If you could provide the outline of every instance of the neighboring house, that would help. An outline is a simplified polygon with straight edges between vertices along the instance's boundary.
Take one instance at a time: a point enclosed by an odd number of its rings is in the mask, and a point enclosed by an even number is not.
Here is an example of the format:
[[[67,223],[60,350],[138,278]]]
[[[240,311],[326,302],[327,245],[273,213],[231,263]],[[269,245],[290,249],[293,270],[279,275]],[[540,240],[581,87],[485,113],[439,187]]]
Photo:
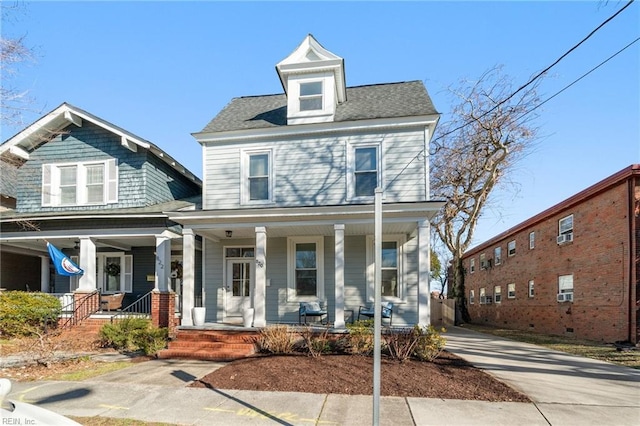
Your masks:
[[[170,286],[180,293],[179,276],[176,282],[175,271],[182,260],[181,227],[168,219],[164,211],[196,208],[200,201],[201,181],[170,156],[153,144],[74,106],[64,103],[1,145],[0,152],[3,168],[13,169],[15,173],[12,185],[7,185],[15,199],[15,208],[2,211],[0,221],[0,288],[11,290],[29,290],[56,293],[91,292],[98,289],[101,293],[125,293],[125,306],[154,289],[168,292]],[[61,249],[86,272],[80,277],[69,278],[55,274],[47,253],[46,240]],[[3,174],[3,187],[8,176]]]
[[[393,325],[429,324],[430,292],[429,287],[430,219],[444,203],[429,200],[429,145],[439,116],[422,82],[417,81],[346,87],[344,60],[325,49],[310,34],[292,54],[275,66],[285,94],[235,98],[194,137],[203,146],[204,181],[202,210],[169,213],[169,219],[184,225],[184,293],[191,293],[197,265],[192,240],[203,237],[203,287],[207,322],[226,323],[238,322],[245,308],[254,308],[253,326],[261,327],[269,323],[297,323],[300,301],[325,301],[330,322],[338,329],[357,316],[359,306],[369,304],[374,298],[374,188],[383,187],[382,300],[393,303]],[[189,302],[185,299],[183,325],[190,325]]]
[[[606,342],[629,341],[636,343],[640,341],[639,307],[640,273],[638,266],[640,255],[640,165],[632,165],[467,252],[463,258],[468,307],[472,322],[488,324],[548,334],[565,335]]]

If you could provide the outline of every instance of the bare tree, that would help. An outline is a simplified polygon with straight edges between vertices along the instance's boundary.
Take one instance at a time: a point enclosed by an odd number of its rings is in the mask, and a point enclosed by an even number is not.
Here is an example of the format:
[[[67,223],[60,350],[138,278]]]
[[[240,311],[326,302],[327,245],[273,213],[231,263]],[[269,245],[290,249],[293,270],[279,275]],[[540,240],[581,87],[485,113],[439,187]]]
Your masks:
[[[475,229],[483,210],[491,201],[490,195],[497,186],[509,187],[516,184],[510,180],[510,175],[518,161],[530,151],[535,142],[538,128],[533,128],[531,122],[536,118],[535,109],[539,102],[537,91],[540,78],[514,91],[511,79],[503,74],[501,67],[494,67],[486,72],[476,81],[462,81],[458,87],[448,89],[458,102],[451,112],[451,120],[439,126],[431,145],[431,194],[433,198],[445,200],[445,205],[433,223],[437,235],[451,255],[452,276],[449,281],[449,294],[455,298],[463,321],[470,321],[466,305],[462,256],[472,242]]]
[[[7,35],[6,29],[0,37],[0,73],[1,77],[0,94],[0,122],[3,126],[23,124],[23,113],[33,105],[34,101],[29,95],[27,90],[17,88],[13,83],[13,79],[18,73],[19,67],[34,60],[33,50],[25,45],[25,36],[12,37]],[[12,3],[2,2],[1,8],[2,25],[6,28],[9,22],[16,19],[24,4],[16,2]]]

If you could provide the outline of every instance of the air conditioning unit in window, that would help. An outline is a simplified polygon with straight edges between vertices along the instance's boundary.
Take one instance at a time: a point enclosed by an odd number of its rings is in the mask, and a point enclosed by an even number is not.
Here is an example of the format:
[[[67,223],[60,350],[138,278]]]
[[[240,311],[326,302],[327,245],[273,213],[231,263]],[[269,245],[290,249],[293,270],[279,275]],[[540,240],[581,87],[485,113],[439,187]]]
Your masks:
[[[493,300],[492,296],[486,296],[486,304],[491,304]]]
[[[573,234],[571,233],[566,233],[568,234],[564,234],[557,236],[557,244],[562,244],[564,243],[573,241]]]
[[[557,295],[557,301],[560,302],[566,302],[573,301],[573,293],[560,293],[558,294]]]

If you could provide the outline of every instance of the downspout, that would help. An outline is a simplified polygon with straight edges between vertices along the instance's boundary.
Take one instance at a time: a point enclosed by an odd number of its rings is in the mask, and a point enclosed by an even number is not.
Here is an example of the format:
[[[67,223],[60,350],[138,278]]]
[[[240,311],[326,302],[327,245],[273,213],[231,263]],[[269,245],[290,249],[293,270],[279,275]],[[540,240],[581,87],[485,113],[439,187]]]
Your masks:
[[[638,253],[637,241],[636,237],[638,216],[640,215],[640,200],[636,200],[636,175],[632,172],[628,181],[628,201],[629,211],[628,215],[629,219],[628,233],[629,253],[627,257],[628,265],[629,304],[628,327],[628,336],[627,340],[635,344],[638,332],[634,327],[637,327],[637,311],[636,302],[637,296],[636,291],[638,278],[637,273],[636,258],[640,253]]]

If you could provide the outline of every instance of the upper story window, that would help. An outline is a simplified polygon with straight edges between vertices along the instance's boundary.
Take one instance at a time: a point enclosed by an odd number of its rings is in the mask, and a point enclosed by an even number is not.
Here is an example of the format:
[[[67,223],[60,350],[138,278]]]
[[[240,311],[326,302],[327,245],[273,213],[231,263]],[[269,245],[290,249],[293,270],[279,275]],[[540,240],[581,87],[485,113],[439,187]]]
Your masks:
[[[507,289],[508,293],[507,295],[509,299],[515,298],[516,297],[515,288],[515,283],[509,283]]]
[[[103,161],[57,164],[43,164],[42,169],[42,206],[70,206],[101,205],[117,202],[118,186],[118,173],[115,159]]]
[[[322,81],[316,81],[312,82],[301,83],[300,86],[299,107],[300,111],[304,111],[323,110],[323,86]]]
[[[501,303],[501,286],[494,286],[494,299],[495,303]]]
[[[358,144],[349,144],[348,187],[348,199],[369,198],[374,196],[376,187],[381,186],[382,169],[381,164],[381,144],[368,144],[364,145]]]
[[[472,258],[470,261],[470,272],[473,273],[475,272],[475,258]]]
[[[469,292],[469,302],[470,304],[474,304],[475,300],[475,293],[473,289],[472,288]]]
[[[488,262],[487,262],[485,253],[481,253],[479,258],[480,260],[480,266],[482,270],[487,269],[488,265]]]
[[[243,203],[260,203],[271,202],[273,198],[273,175],[272,154],[271,150],[263,150],[259,151],[244,151],[243,170]]]
[[[494,259],[495,265],[500,265],[501,263],[501,247],[496,247],[494,250]]]
[[[535,293],[534,288],[534,280],[530,280],[528,284],[528,296],[531,298],[533,298]]]
[[[365,147],[363,148],[356,148],[355,153],[355,197],[366,196],[373,196],[375,188],[377,187],[378,164],[377,157],[377,147]]]
[[[508,243],[508,256],[514,256],[516,252],[516,242],[517,241],[513,240]]]
[[[560,244],[567,242],[573,241],[573,215],[569,215],[559,220],[559,231],[557,239],[557,243]]]
[[[529,233],[529,247],[530,249],[534,249],[535,247],[535,231],[534,233],[533,231]]]

